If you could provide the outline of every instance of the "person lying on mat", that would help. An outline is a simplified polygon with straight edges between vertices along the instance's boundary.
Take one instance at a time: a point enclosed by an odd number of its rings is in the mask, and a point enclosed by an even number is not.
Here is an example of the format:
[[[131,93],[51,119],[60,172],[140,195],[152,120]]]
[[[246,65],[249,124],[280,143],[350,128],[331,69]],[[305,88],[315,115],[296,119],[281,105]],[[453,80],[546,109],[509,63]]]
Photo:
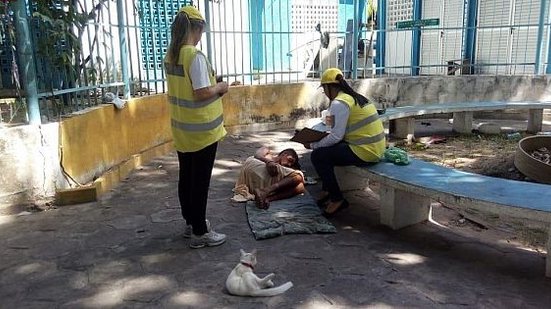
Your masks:
[[[234,191],[243,190],[243,187],[250,194],[254,194],[257,207],[261,209],[267,209],[270,202],[291,197],[305,192],[304,181],[304,176],[300,168],[299,159],[295,150],[291,148],[283,150],[277,155],[273,155],[268,147],[261,147],[256,151],[255,155],[246,159],[240,172]]]
[[[376,108],[368,99],[353,90],[345,80],[341,71],[336,68],[329,68],[322,74],[321,83],[325,95],[329,98],[330,102],[328,113],[330,117],[330,130],[328,135],[316,142],[305,144],[305,148],[312,149],[311,158],[312,163],[322,182],[322,191],[317,204],[323,208],[326,216],[333,215],[342,209],[348,207],[348,203],[343,196],[334,173],[334,166],[359,165],[373,162],[377,162],[383,157],[386,145],[384,129]]]

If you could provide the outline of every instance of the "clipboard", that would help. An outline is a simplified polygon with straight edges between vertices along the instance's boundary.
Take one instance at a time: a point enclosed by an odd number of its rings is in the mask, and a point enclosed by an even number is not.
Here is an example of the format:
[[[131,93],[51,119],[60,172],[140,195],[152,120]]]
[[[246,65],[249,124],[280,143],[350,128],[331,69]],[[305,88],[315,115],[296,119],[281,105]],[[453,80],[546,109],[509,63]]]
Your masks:
[[[329,134],[328,132],[323,132],[315,130],[308,128],[303,128],[303,129],[297,132],[290,140],[294,142],[297,142],[303,144],[315,142],[320,140]]]

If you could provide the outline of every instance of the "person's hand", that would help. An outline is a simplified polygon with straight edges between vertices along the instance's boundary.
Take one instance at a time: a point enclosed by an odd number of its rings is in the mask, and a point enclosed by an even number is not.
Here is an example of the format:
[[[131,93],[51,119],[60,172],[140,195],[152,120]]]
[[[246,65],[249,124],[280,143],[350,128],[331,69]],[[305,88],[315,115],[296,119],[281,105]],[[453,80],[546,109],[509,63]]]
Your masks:
[[[309,143],[304,143],[304,147],[307,149],[311,149],[311,144]]]
[[[221,97],[224,94],[228,91],[228,86],[227,82],[222,81],[222,82],[217,83],[216,86],[218,90],[218,93]]]
[[[256,150],[255,157],[260,159],[265,158],[270,154],[271,154],[271,150],[267,147],[265,146],[263,146]]]
[[[268,174],[272,177],[274,177],[278,175],[277,163],[271,161],[266,163],[266,167]]]
[[[333,115],[329,116],[326,116],[325,121],[326,126],[330,128],[333,128],[334,126],[334,122],[335,116]]]

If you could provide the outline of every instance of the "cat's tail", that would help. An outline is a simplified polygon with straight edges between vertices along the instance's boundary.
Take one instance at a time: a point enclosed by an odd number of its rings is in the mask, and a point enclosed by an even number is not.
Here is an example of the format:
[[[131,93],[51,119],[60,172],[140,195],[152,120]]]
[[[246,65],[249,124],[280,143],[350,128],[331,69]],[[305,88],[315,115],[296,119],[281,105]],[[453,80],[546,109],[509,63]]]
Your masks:
[[[293,287],[293,283],[289,281],[279,286],[265,289],[256,290],[252,292],[251,296],[261,296],[259,297],[268,296],[274,296],[285,292],[292,287]]]

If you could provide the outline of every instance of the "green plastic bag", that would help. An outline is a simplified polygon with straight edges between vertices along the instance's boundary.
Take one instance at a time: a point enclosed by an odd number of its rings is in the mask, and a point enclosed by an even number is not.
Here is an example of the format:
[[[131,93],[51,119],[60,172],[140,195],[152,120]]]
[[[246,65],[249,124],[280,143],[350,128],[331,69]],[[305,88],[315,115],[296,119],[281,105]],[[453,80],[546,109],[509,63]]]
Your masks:
[[[406,151],[402,149],[394,147],[390,147],[385,150],[384,155],[384,156],[386,160],[398,165],[405,165],[409,164],[409,160],[408,155]]]

